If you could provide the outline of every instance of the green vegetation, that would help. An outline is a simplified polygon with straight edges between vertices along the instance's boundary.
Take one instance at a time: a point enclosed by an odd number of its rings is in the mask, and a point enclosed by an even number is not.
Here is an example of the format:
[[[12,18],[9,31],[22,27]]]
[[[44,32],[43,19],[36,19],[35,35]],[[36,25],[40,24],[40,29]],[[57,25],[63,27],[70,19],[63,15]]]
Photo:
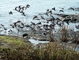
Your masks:
[[[19,40],[16,38],[10,37],[12,38],[7,37],[3,36],[5,37],[1,36],[0,35],[0,40],[9,44],[12,44],[10,43],[15,44],[21,44],[19,45],[24,44],[26,44],[20,40]]]
[[[39,48],[41,47],[34,48],[30,45],[22,47],[19,47],[15,49],[5,48],[0,48],[1,58],[1,59],[12,60],[78,60],[79,54],[79,53],[71,50],[67,50],[63,48],[62,47],[57,45],[57,46],[53,44],[55,43],[50,43],[45,46],[47,47]]]
[[[78,60],[79,54],[79,52],[74,51],[61,46],[60,44],[55,42],[51,42],[47,44],[38,44],[37,46],[33,46],[32,44],[27,41],[26,41],[22,38],[15,37],[9,36],[0,36],[0,42],[2,42],[9,45],[14,46],[16,47],[0,47],[0,60],[2,59],[3,60]]]
[[[0,46],[4,46],[5,48],[5,46],[10,47],[17,47],[23,45],[21,46],[28,44],[30,42],[27,40],[22,39],[24,38],[10,36],[0,36],[0,44],[4,44]],[[26,44],[26,42],[27,42],[27,43]]]

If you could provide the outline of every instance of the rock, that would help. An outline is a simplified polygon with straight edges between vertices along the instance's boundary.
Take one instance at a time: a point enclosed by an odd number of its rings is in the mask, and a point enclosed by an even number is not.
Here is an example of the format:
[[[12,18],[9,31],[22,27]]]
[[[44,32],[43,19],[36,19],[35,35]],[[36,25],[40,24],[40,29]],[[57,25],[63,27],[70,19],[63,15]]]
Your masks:
[[[24,38],[28,36],[28,35],[29,34],[25,33],[21,36]]]
[[[48,41],[50,40],[44,39],[39,39],[39,41]]]

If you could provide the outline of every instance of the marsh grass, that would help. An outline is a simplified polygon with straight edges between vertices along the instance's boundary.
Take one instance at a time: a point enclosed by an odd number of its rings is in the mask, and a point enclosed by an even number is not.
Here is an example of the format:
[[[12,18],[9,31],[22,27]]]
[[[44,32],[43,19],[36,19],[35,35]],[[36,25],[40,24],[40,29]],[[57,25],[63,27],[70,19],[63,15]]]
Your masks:
[[[0,48],[0,56],[1,56],[1,59],[5,59],[5,60],[78,60],[78,57],[79,57],[79,53],[72,50],[64,49],[65,48],[59,45],[59,44],[56,44],[56,43],[52,42],[45,45],[45,47],[42,46],[42,47],[37,47],[37,48],[34,48],[32,45],[21,46],[16,48],[18,48],[10,49],[10,48]],[[43,47],[43,48],[42,47]]]
[[[65,27],[61,29],[63,30],[59,31],[61,32],[61,37],[60,38],[61,42],[67,42],[69,37],[69,34],[66,28]]]
[[[10,44],[12,47],[14,44],[15,47],[14,48],[6,47],[0,47],[0,59],[5,60],[78,60],[79,54],[79,52],[74,51],[66,48],[60,45],[61,44],[56,42],[52,42],[45,44],[41,44],[38,46],[34,46],[30,43],[24,41],[23,39],[19,38],[19,39],[16,37],[4,36],[0,36],[0,41],[5,42],[8,44]]]

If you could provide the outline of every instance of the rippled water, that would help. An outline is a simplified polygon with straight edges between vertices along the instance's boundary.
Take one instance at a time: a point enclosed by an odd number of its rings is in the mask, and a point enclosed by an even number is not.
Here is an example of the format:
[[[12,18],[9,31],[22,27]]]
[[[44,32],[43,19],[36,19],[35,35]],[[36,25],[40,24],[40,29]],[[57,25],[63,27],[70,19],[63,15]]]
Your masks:
[[[53,13],[59,13],[60,8],[64,8],[64,10],[65,12],[63,13],[68,14],[76,14],[77,13],[78,15],[79,11],[72,11],[66,10],[70,7],[78,7],[79,5],[79,0],[0,0],[0,25],[2,23],[3,24],[7,27],[9,27],[9,23],[10,24],[18,20],[20,20],[26,23],[27,24],[31,23],[29,22],[32,21],[33,16],[38,14],[39,13],[43,13],[47,10],[45,9],[50,9],[54,7],[56,7],[56,12]],[[30,4],[30,8],[29,8],[26,10],[25,11],[26,16],[23,16],[19,13],[14,10],[13,10],[16,6],[23,5],[24,6],[28,4]],[[9,15],[8,12],[11,11],[13,12],[13,15]]]
[[[79,13],[76,11],[68,11],[66,10],[70,7],[78,7],[79,5],[79,0],[57,0],[59,1],[55,0],[48,0],[50,1],[46,0],[7,0],[3,1],[5,0],[0,0],[0,23],[4,23],[5,24],[6,23],[7,24],[12,21],[12,22],[18,20],[22,20],[27,21],[28,24],[29,20],[32,20],[32,16],[36,14],[41,12],[45,12],[47,8],[48,10],[48,8],[51,9],[52,7],[56,7],[57,9],[58,11],[60,6],[61,7],[65,8],[66,11],[63,13],[70,13],[74,14],[75,13]],[[25,6],[26,4],[30,4],[30,8],[25,11],[25,13],[28,15],[25,17],[21,15],[17,12],[13,10],[16,6],[22,5]],[[14,15],[13,13],[13,16],[9,16],[8,12],[10,11],[13,11]],[[57,10],[56,12],[58,12]]]

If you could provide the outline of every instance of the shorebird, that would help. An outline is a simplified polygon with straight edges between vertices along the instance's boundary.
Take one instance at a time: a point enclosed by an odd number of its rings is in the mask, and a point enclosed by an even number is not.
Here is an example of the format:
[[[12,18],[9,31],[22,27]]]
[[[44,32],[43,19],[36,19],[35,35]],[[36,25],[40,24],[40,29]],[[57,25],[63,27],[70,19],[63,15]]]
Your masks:
[[[26,15],[23,11],[22,14],[23,16],[27,16]]]
[[[21,23],[21,21],[19,20],[15,23]]]
[[[9,15],[14,13],[11,11],[10,10]]]
[[[31,21],[32,26],[33,25],[37,25],[35,23]]]
[[[65,12],[63,10],[59,10],[59,12]]]
[[[14,11],[15,9],[15,11],[19,11],[18,8],[19,7],[15,7]]]
[[[55,11],[56,10],[55,7],[51,9]]]
[[[20,27],[21,31],[24,27],[25,26],[19,25],[18,26],[19,29]]]
[[[6,30],[8,29],[4,27],[4,30]]]
[[[18,8],[21,9],[21,6],[23,5],[19,5]]]
[[[78,25],[74,27],[78,28],[76,29],[79,29],[79,25]]]
[[[28,3],[25,8],[26,9],[30,7],[30,5]]]
[[[8,32],[9,35],[11,35],[13,31],[10,29]]]
[[[43,26],[44,29],[48,29],[49,25],[45,24]]]
[[[49,9],[47,9],[47,12],[49,12]]]
[[[39,16],[35,16],[34,15],[33,20],[41,20],[37,17]]]
[[[41,15],[40,14],[41,19],[45,20],[45,18]]]
[[[50,12],[48,8],[44,14],[48,16],[49,16],[49,12]]]
[[[35,25],[40,25],[42,23],[40,22],[39,22]]]
[[[73,10],[75,9],[71,7],[69,8],[67,9],[69,10]]]
[[[26,8],[24,6],[20,8],[24,10]]]
[[[25,25],[25,27],[30,27],[30,25]]]
[[[72,20],[67,18],[68,19],[66,19],[66,18],[62,21],[65,22],[69,25],[69,21]]]
[[[48,12],[52,14],[52,11],[51,10]]]
[[[12,24],[9,25],[13,28],[14,28],[14,25]]]
[[[2,24],[0,24],[3,28],[5,26]]]

